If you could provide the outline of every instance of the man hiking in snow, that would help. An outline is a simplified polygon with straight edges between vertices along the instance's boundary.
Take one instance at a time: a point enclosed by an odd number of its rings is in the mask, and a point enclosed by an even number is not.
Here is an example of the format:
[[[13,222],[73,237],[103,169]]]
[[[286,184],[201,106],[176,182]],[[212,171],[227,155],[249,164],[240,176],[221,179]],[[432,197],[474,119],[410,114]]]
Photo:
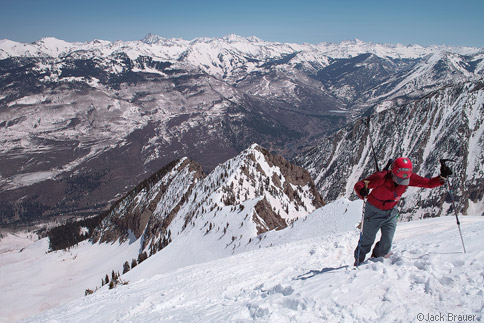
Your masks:
[[[368,198],[364,210],[364,221],[362,231],[358,245],[354,252],[355,262],[355,267],[365,260],[366,255],[370,250],[374,242],[378,230],[381,230],[381,240],[375,244],[371,257],[381,257],[386,255],[390,252],[397,221],[398,211],[396,207],[402,195],[406,190],[408,186],[412,186],[426,188],[433,188],[438,187],[444,184],[446,178],[452,174],[451,169],[444,164],[440,168],[441,173],[440,176],[430,178],[424,178],[412,172],[413,167],[412,163],[408,158],[400,157],[393,162],[391,170],[385,170],[377,172],[366,178],[356,183],[354,187],[356,194],[362,199]]]

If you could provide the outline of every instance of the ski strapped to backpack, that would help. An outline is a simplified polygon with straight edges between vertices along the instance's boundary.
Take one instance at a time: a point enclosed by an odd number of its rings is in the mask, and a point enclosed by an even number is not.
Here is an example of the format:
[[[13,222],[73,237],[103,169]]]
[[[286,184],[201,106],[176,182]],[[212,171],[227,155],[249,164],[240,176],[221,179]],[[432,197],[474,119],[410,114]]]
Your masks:
[[[376,154],[374,149],[373,142],[371,135],[370,120],[370,115],[367,120],[368,131],[369,139],[371,147],[374,160],[375,163],[375,167],[377,172],[381,172],[380,171]]]

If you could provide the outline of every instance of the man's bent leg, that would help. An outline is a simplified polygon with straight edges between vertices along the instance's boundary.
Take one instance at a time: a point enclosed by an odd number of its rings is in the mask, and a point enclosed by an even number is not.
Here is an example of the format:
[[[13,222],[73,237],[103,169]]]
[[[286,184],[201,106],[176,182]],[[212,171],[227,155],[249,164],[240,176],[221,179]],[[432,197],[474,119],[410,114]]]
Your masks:
[[[380,241],[376,244],[372,254],[372,256],[377,257],[381,257],[386,255],[390,252],[394,235],[395,233],[397,223],[397,219],[396,215],[392,212],[389,219],[381,224],[381,236]]]
[[[372,246],[375,240],[378,231],[380,227],[381,222],[371,217],[375,214],[373,211],[373,207],[367,203],[365,210],[365,216],[363,228],[363,234],[361,238],[358,243],[360,248],[359,255],[359,263],[363,262],[365,258],[367,253],[370,252]],[[358,245],[354,252],[355,260],[358,260]]]

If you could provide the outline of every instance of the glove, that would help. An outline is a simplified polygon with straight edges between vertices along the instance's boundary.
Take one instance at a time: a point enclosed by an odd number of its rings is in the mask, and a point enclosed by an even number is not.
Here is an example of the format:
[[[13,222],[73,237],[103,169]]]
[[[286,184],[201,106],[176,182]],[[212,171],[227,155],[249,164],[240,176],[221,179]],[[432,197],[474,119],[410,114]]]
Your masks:
[[[441,166],[440,172],[440,176],[445,179],[449,176],[453,174],[452,170],[447,165],[443,164]]]
[[[364,187],[359,191],[359,195],[363,198],[364,198],[369,195],[369,189],[365,187]]]

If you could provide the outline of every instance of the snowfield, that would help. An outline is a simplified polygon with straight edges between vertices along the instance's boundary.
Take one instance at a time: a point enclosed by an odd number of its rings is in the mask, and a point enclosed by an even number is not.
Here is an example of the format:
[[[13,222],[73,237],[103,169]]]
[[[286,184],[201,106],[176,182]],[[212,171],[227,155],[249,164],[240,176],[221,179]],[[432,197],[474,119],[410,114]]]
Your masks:
[[[356,226],[360,219],[362,202],[343,199],[327,205],[283,230],[267,232],[260,240],[238,254],[164,271],[164,262],[171,261],[170,268],[187,261],[183,248],[191,248],[185,243],[173,243],[121,277],[130,283],[108,291],[106,286],[92,295],[79,297],[83,292],[67,286],[76,272],[79,283],[83,272],[86,277],[115,264],[114,258],[126,258],[137,244],[125,245],[92,245],[85,243],[69,251],[45,254],[47,246],[46,239],[24,246],[26,239],[10,235],[0,241],[0,321],[7,322],[23,319],[27,322],[290,322],[400,322],[441,321],[482,321],[484,307],[484,216],[461,216],[461,226],[467,251],[464,255],[454,216],[399,223],[394,242],[392,257],[363,263],[358,269],[354,269],[352,253],[357,243],[359,232]],[[46,271],[59,278],[46,286]],[[53,262],[54,258],[62,258],[64,264]],[[59,271],[66,263],[71,270]],[[117,253],[106,256],[108,248]],[[20,253],[14,248],[21,246],[25,250]],[[202,245],[205,241],[190,241]],[[38,307],[43,301],[46,308]],[[179,258],[167,256],[177,254]],[[88,284],[83,288],[94,288]]]

